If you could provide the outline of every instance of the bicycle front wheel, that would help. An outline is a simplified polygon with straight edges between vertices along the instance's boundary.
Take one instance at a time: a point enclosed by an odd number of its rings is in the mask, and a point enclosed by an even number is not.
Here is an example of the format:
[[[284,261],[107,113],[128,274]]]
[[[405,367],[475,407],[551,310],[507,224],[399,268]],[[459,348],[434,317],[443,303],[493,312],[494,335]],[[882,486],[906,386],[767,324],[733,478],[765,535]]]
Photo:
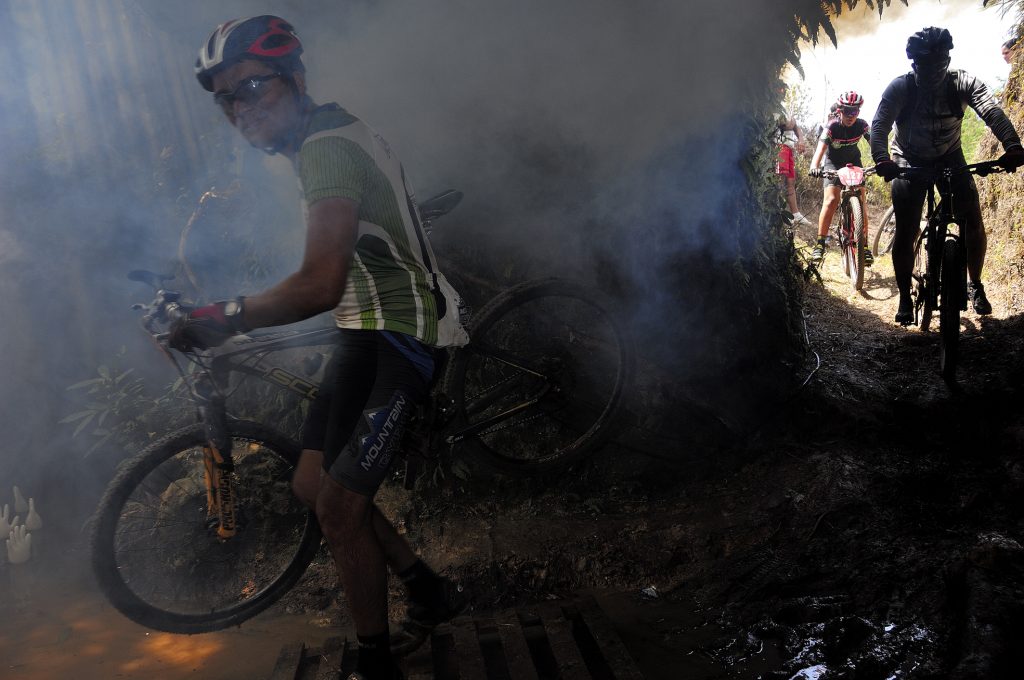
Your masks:
[[[953,239],[947,239],[944,244],[942,258],[940,312],[940,372],[946,380],[954,380],[959,356],[960,322],[960,314],[964,301],[966,273],[960,243]]]
[[[849,200],[849,216],[852,237],[850,246],[847,251],[851,258],[851,285],[854,291],[861,291],[863,287],[865,271],[865,254],[867,237],[864,228],[864,220],[863,209],[859,197],[853,195]]]
[[[873,255],[877,257],[891,252],[896,233],[895,226],[895,220],[894,209],[891,205],[888,210],[884,213],[875,232],[872,248]]]
[[[855,261],[852,257],[853,237],[851,222],[851,215],[848,202],[840,205],[839,213],[838,238],[843,267],[843,272],[847,277],[851,277]]]
[[[445,392],[453,401],[456,416],[448,430],[448,440],[465,446],[490,466],[515,474],[527,474],[559,468],[579,460],[605,442],[622,407],[627,384],[631,376],[632,360],[628,339],[607,302],[596,290],[556,278],[522,284],[499,295],[481,310],[470,331],[471,343],[456,353],[445,379]]]
[[[107,489],[94,516],[91,541],[93,569],[102,592],[121,613],[143,626],[174,633],[202,633],[237,625],[270,606],[298,581],[319,548],[321,533],[313,515],[291,493],[291,476],[299,454],[298,448],[276,432],[252,423],[238,422],[229,426],[234,464],[233,481],[237,534],[226,540],[218,539],[215,522],[208,519],[203,454],[206,438],[201,425],[194,425],[166,436],[123,465]]]
[[[915,252],[913,277],[920,307],[920,322],[919,327],[922,332],[929,332],[934,306],[932,288],[935,284],[931,271],[928,244],[927,231],[923,231],[919,234],[915,247]]]

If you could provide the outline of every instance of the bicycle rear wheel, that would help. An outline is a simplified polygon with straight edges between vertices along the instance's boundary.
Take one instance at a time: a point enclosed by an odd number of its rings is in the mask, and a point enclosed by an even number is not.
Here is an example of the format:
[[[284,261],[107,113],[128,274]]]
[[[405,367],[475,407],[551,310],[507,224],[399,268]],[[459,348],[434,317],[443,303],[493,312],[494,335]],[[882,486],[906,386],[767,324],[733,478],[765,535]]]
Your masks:
[[[859,197],[851,196],[849,200],[849,217],[852,237],[850,247],[847,252],[852,248],[851,273],[851,285],[854,291],[862,291],[865,273],[865,255],[867,235],[864,230],[864,222],[863,209]]]
[[[891,205],[883,215],[875,232],[873,240],[872,250],[873,254],[877,257],[891,252],[892,247],[895,237],[895,222],[894,209]]]
[[[296,583],[318,550],[321,534],[314,517],[292,494],[289,481],[300,451],[280,434],[253,423],[237,422],[228,426],[233,443],[235,505],[238,528],[236,536],[220,541],[208,520],[202,448],[207,439],[199,423],[166,436],[123,465],[107,488],[94,517],[91,538],[92,566],[101,590],[121,613],[141,625],[173,633],[201,633],[237,625],[264,610]]]
[[[941,283],[940,314],[940,371],[945,380],[954,380],[959,357],[960,319],[966,285],[966,273],[960,243],[954,239],[947,239],[943,245]]]
[[[596,290],[556,278],[525,283],[500,294],[480,311],[470,330],[471,344],[456,352],[445,379],[445,392],[453,400],[455,416],[448,430],[449,440],[465,446],[487,464],[512,474],[529,474],[563,467],[581,459],[607,440],[611,428],[622,409],[625,390],[631,375],[632,361],[628,338],[617,322],[609,304]]]

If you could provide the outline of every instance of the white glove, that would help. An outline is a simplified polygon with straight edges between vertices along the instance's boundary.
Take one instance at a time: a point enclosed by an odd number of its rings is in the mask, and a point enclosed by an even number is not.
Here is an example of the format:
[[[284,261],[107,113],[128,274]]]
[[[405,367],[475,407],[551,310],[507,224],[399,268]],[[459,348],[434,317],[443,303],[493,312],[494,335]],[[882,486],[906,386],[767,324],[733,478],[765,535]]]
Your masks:
[[[23,525],[15,527],[11,532],[10,536],[6,541],[8,561],[12,564],[19,564],[27,562],[31,555],[31,534],[27,533],[26,527]]]

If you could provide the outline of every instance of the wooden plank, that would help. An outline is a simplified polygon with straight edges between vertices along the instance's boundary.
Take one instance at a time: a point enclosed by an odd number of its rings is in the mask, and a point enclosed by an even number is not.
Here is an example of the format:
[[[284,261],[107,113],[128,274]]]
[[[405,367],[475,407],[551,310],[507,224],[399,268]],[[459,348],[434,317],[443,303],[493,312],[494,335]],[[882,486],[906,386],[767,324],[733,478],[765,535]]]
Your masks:
[[[319,658],[315,680],[338,680],[341,672],[341,663],[342,655],[345,649],[346,639],[341,637],[334,637],[326,640],[323,647],[320,651]]]
[[[617,680],[644,680],[636,663],[614,628],[611,622],[593,598],[584,598],[575,603],[582,621],[590,632],[605,659]]]
[[[495,621],[502,645],[510,677],[519,680],[538,680],[537,672],[518,616],[513,610],[496,616]]]
[[[282,648],[274,668],[270,676],[270,680],[296,680],[304,656],[305,646],[303,642],[294,642],[286,645]]]
[[[467,617],[460,617],[451,622],[451,631],[454,639],[459,675],[459,680],[487,680],[486,667],[473,620]]]
[[[551,650],[559,669],[559,680],[592,680],[588,670],[572,634],[571,624],[565,617],[559,604],[543,605],[539,609]]]
[[[345,639],[343,647],[341,651],[340,670],[341,670],[340,677],[345,678],[355,670],[358,654],[358,646],[357,642]]]

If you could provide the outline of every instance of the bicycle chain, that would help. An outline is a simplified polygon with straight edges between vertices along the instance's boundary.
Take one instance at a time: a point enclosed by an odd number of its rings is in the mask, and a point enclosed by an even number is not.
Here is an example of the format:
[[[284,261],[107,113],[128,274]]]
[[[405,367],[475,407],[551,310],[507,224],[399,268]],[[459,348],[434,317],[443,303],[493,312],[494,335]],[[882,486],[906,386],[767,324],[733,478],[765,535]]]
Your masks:
[[[506,423],[498,424],[477,434],[479,435],[490,434],[504,430],[516,425],[525,424],[546,415],[542,412],[523,419],[514,419]],[[471,401],[508,382],[521,377],[517,375],[512,375],[505,379],[493,384],[470,396],[466,401]]]

